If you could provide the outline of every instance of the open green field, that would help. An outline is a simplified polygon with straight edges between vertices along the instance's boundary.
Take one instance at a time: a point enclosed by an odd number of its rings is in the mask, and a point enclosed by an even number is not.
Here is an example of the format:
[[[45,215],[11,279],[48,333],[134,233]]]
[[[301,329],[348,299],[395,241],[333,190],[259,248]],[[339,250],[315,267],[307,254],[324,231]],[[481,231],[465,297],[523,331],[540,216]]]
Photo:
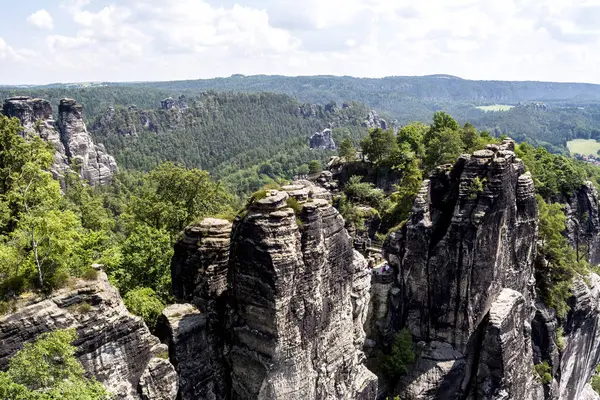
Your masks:
[[[567,142],[567,146],[572,155],[573,154],[578,153],[584,155],[597,155],[597,151],[600,150],[600,142],[593,139],[575,139]]]
[[[486,112],[490,112],[507,111],[514,107],[515,106],[506,105],[502,105],[497,104],[493,105],[485,106],[481,106],[475,107],[481,110]]]

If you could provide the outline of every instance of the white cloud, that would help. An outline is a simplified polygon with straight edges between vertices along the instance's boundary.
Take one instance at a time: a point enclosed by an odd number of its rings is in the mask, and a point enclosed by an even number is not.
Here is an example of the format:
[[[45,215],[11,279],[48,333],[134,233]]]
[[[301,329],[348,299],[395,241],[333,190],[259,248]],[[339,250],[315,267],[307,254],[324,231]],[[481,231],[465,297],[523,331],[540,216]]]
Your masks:
[[[72,23],[63,25],[36,50],[38,59],[48,62],[45,70],[31,75],[54,81],[95,80],[167,80],[256,73],[296,75],[329,74],[363,76],[414,75],[446,73],[474,79],[525,79],[600,82],[600,72],[594,67],[600,63],[600,26],[596,22],[600,16],[598,1],[560,0],[506,0],[499,2],[484,0],[432,0],[417,2],[410,0],[321,0],[176,0],[65,0],[61,6]],[[24,69],[6,63],[18,82],[30,81]],[[11,48],[12,59],[31,55]],[[8,59],[5,42],[0,55]],[[28,63],[33,71],[39,63]]]
[[[27,19],[28,23],[40,29],[44,29],[51,30],[53,29],[53,19],[51,15],[44,9],[42,9],[30,15]]]

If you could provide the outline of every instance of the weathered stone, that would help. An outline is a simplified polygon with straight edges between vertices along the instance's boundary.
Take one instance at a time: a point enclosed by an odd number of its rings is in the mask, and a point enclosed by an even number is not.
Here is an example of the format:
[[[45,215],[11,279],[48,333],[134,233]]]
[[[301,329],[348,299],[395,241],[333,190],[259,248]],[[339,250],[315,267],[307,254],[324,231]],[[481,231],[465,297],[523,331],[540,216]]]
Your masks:
[[[570,244],[576,251],[578,256],[587,259],[592,265],[596,265],[600,264],[600,219],[598,209],[598,193],[592,182],[588,181],[577,190],[573,194],[566,203],[566,218],[567,235]]]
[[[353,251],[351,240],[344,228],[344,221],[332,206],[324,205],[319,207],[305,207],[300,215],[303,227],[299,229],[294,214],[272,215],[279,209],[275,206],[270,213],[263,208],[251,208],[243,219],[237,222],[232,237],[230,267],[232,312],[231,319],[232,340],[229,355],[233,397],[247,399],[374,399],[376,394],[376,379],[362,363],[363,322],[366,317],[369,282],[363,259]]]
[[[44,140],[52,144],[55,150],[54,161],[51,170],[56,179],[63,176],[67,170],[69,162],[66,156],[66,150],[59,134],[56,129],[52,113],[52,107],[47,100],[27,97],[15,97],[4,100],[3,113],[9,117],[15,117],[19,119],[24,128],[24,136],[28,134],[37,135]]]
[[[139,384],[139,389],[142,400],[171,400],[177,398],[178,386],[178,377],[171,364],[168,360],[156,357],[151,359],[140,379]]]
[[[14,313],[0,318],[0,371],[7,368],[9,358],[22,347],[23,343],[34,340],[39,334],[57,329],[75,328],[78,336],[74,344],[77,348],[76,355],[86,371],[103,383],[116,399],[137,399],[156,394],[160,397],[145,397],[149,399],[174,399],[172,388],[177,384],[173,366],[167,363],[150,362],[156,357],[166,352],[166,346],[162,345],[156,337],[152,336],[141,318],[131,315],[126,309],[116,289],[109,284],[106,275],[100,271],[98,279],[93,281],[78,280],[73,287],[55,291],[50,298],[22,299]],[[160,390],[154,390],[148,376],[156,373],[157,369],[161,371]],[[142,381],[143,374],[148,377]]]
[[[309,140],[309,147],[312,149],[324,149],[335,150],[336,146],[332,136],[332,132],[331,129],[326,129],[321,132],[317,132],[312,135]]]
[[[107,154],[104,146],[100,144],[95,145],[90,136],[83,121],[83,110],[82,106],[72,99],[61,99],[59,107],[59,111],[58,126],[60,133],[61,140],[65,146],[66,153],[72,168],[78,168],[80,172],[81,177],[92,185],[106,184],[110,182],[114,174],[117,170],[117,166],[113,157]]]
[[[379,128],[384,130],[388,129],[388,125],[386,121],[382,118],[379,116],[377,112],[372,110],[368,113],[367,118],[361,125],[364,127],[371,129],[375,128]]]

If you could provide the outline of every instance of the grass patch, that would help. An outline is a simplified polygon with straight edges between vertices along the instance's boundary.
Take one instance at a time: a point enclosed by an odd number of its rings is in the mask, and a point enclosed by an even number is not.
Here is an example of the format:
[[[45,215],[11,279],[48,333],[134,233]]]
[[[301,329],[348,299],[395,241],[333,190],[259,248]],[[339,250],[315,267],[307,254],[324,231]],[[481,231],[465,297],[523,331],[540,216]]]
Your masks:
[[[493,104],[495,105],[479,106],[475,107],[485,112],[504,112],[508,111],[513,108],[515,106],[507,105]]]
[[[84,301],[84,302],[77,304],[75,304],[69,307],[70,312],[80,314],[85,314],[91,311],[93,307],[89,303]]]
[[[85,280],[90,281],[97,280],[98,276],[98,272],[96,269],[89,267],[91,268],[86,269],[82,274],[82,278]]]
[[[596,156],[598,151],[600,148],[600,142],[593,139],[575,139],[567,142],[567,146],[571,154],[578,153],[584,155],[592,155]]]
[[[551,368],[549,364],[545,361],[542,363],[534,365],[534,369],[537,376],[541,383],[546,384],[547,384],[551,383],[553,379],[551,373]]]
[[[564,331],[562,327],[558,327],[556,331],[556,343],[558,348],[560,352],[564,351],[565,346],[564,339]]]
[[[301,211],[303,207],[294,197],[288,197],[288,198],[286,201],[287,206],[291,208],[297,216]]]

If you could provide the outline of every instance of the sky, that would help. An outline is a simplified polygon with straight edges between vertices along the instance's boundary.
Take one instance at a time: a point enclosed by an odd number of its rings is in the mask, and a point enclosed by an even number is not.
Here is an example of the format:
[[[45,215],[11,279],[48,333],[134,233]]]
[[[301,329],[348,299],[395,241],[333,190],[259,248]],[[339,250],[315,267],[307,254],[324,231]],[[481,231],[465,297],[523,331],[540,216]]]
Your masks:
[[[450,74],[469,79],[502,80],[534,80],[600,83],[600,0],[223,0],[0,0],[0,84],[39,84],[59,82],[134,81],[194,79],[244,74],[316,75],[320,74],[371,77],[398,75]]]

